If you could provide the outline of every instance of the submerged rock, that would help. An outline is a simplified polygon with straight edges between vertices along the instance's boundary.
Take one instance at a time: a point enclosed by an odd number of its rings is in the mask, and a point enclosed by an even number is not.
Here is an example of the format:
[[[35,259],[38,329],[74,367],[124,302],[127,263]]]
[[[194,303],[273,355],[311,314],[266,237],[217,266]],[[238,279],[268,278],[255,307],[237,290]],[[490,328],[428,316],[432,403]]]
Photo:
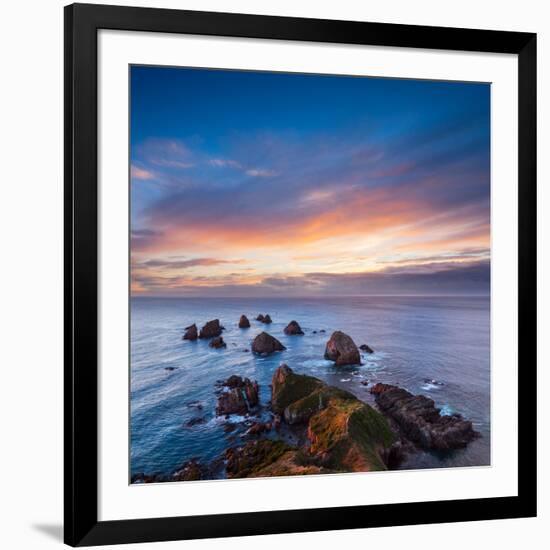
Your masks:
[[[357,347],[350,336],[340,331],[334,331],[326,345],[325,354],[325,358],[334,361],[337,366],[351,365],[360,364],[360,355]]]
[[[209,347],[215,348],[216,349],[225,348],[227,345],[221,336],[217,336],[219,337],[214,337],[209,343]]]
[[[196,417],[191,419],[184,425],[187,427],[192,427],[199,424],[204,424],[206,421],[206,417]]]
[[[256,336],[253,342],[251,347],[253,352],[259,354],[270,354],[277,351],[283,351],[287,348],[281,344],[277,339],[265,332],[263,332]]]
[[[365,344],[363,344],[359,346],[359,349],[366,352],[367,353],[371,354],[374,353],[374,350],[369,346]]]
[[[184,340],[196,340],[198,337],[198,333],[196,324],[193,324],[185,328],[185,332],[182,338]]]
[[[433,400],[421,395],[414,395],[402,388],[387,384],[377,383],[369,390],[375,396],[376,402],[381,411],[394,420],[406,437],[424,449],[445,450],[461,448],[480,435],[473,428],[472,422],[466,420],[459,414],[447,416],[440,414],[440,409],[436,408]]]
[[[239,328],[250,328],[250,323],[248,319],[245,315],[241,315],[238,325]]]
[[[201,329],[199,334],[199,338],[203,339],[216,337],[221,335],[222,331],[222,328],[218,319],[216,319],[207,322]]]
[[[234,414],[238,414],[243,415],[248,413],[259,404],[259,387],[256,381],[253,382],[249,379],[233,375],[221,384],[229,389],[219,395],[216,410],[218,416]]]
[[[284,328],[284,333],[288,335],[303,335],[304,333],[301,328],[299,324],[294,320],[293,320]]]

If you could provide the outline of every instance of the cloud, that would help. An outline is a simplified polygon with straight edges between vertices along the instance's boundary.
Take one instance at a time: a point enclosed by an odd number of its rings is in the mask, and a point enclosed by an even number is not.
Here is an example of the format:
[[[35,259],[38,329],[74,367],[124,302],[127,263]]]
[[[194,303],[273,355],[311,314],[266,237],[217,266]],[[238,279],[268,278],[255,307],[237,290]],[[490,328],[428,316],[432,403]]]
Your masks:
[[[247,175],[255,177],[272,177],[277,175],[277,172],[273,170],[261,169],[247,169],[245,172]]]
[[[131,165],[131,169],[130,174],[132,179],[143,180],[151,180],[155,178],[155,175],[151,171],[137,167],[139,166]]]
[[[242,165],[238,162],[234,160],[228,159],[223,159],[215,158],[208,161],[211,166],[220,167],[229,167],[237,169],[241,169]]]
[[[172,270],[182,270],[200,266],[211,266],[229,264],[241,264],[246,261],[242,259],[229,260],[210,258],[193,258],[195,259],[180,260],[151,259],[138,264],[136,267],[156,268],[160,268]]]

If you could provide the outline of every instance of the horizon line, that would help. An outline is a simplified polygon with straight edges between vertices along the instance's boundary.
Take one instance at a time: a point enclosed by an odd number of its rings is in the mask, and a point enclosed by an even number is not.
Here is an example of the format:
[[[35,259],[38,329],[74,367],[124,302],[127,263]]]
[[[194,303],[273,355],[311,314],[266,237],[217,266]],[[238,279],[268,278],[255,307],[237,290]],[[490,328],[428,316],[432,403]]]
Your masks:
[[[491,297],[491,293],[448,294],[354,294],[344,295],[340,294],[316,296],[299,295],[281,296],[276,295],[264,296],[228,296],[196,295],[133,295],[129,293],[130,298],[151,298],[174,299],[264,299],[278,298],[289,299],[293,298],[298,299],[305,299],[344,298],[373,297],[430,297],[434,298],[439,297]]]

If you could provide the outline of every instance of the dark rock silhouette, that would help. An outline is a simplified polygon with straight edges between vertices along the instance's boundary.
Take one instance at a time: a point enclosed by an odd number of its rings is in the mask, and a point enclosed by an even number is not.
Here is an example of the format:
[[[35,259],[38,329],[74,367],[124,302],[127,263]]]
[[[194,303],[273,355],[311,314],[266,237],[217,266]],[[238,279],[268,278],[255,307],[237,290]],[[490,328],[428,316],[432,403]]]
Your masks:
[[[264,315],[263,314],[259,314],[256,318],[257,321],[263,322],[264,318]]]
[[[334,361],[337,366],[351,365],[360,364],[360,352],[350,336],[340,331],[334,331],[326,345],[325,354],[325,358]]]
[[[222,328],[218,319],[216,319],[207,322],[201,329],[199,334],[199,338],[204,339],[220,336],[222,332]]]
[[[196,340],[198,337],[198,333],[196,324],[193,324],[185,328],[185,332],[182,338],[182,339],[187,340]]]
[[[221,336],[217,336],[219,337],[214,337],[209,343],[209,347],[211,347],[217,349],[223,348],[227,347],[227,344],[226,344]]]
[[[437,450],[449,450],[463,447],[479,435],[473,428],[472,422],[465,420],[460,414],[454,414],[449,416],[440,414],[440,410],[436,408],[433,400],[423,395],[413,395],[404,389],[393,385],[377,383],[369,391],[374,395],[379,409],[394,420],[406,437],[424,449]]]
[[[284,333],[288,335],[303,335],[304,333],[301,328],[299,324],[294,320],[293,320],[284,328]]]
[[[238,324],[239,328],[248,328],[250,327],[250,323],[248,319],[245,315],[241,315],[240,319]]]
[[[286,349],[277,339],[265,332],[262,332],[257,336],[252,343],[251,347],[253,352],[259,354],[270,354],[277,351],[283,351]]]
[[[359,349],[366,352],[367,353],[372,354],[370,353],[374,353],[374,350],[369,346],[365,344],[363,344],[359,346]]]
[[[246,414],[259,404],[259,387],[256,381],[253,382],[249,379],[233,375],[220,385],[229,389],[219,395],[216,410],[216,415],[242,414]]]

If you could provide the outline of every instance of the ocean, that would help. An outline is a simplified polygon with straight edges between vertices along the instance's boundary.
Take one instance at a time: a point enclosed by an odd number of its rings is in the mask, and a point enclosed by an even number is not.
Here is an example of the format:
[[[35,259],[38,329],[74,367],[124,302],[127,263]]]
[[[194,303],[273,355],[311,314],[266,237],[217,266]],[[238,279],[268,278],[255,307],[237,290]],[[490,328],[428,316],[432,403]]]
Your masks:
[[[130,428],[131,474],[169,474],[186,461],[196,457],[205,464],[218,459],[227,447],[240,443],[239,433],[224,433],[224,419],[215,417],[215,382],[234,374],[259,381],[261,402],[265,404],[270,398],[270,383],[273,372],[283,361],[297,372],[311,375],[349,391],[371,405],[375,401],[361,381],[394,383],[415,394],[423,394],[432,398],[444,414],[459,413],[471,421],[481,436],[463,449],[443,454],[420,452],[410,455],[399,469],[478,466],[490,464],[490,299],[486,297],[464,297],[378,296],[373,297],[281,298],[156,298],[134,297],[131,301],[130,390],[131,424]],[[351,335],[357,345],[368,344],[374,351],[373,355],[362,353],[362,366],[338,367],[323,358],[326,341],[335,329]],[[219,350],[210,348],[207,341],[182,341],[183,328],[195,322],[199,328],[210,319],[220,319],[227,348]],[[250,349],[253,338],[264,330],[282,342],[288,349],[265,358],[242,350]],[[282,330],[292,320],[297,320],[305,336],[286,336]],[[260,313],[270,315],[274,323],[267,326],[253,319]],[[237,323],[243,313],[250,319],[251,329],[239,329]]]

